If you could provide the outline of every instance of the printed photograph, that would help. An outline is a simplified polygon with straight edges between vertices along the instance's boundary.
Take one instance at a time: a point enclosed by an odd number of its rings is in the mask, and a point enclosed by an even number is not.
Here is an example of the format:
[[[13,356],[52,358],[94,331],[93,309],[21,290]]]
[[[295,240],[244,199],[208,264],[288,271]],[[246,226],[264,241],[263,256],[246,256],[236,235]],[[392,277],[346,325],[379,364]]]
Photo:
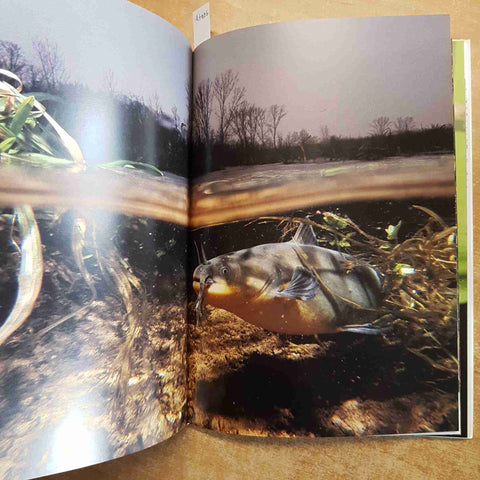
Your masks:
[[[8,0],[2,4],[0,52],[0,284],[0,477],[4,479],[30,478],[86,466],[146,448],[173,435],[183,423],[186,394],[186,255],[188,212],[187,172],[188,110],[191,52],[188,40],[167,22],[128,2],[62,1],[42,0],[25,4],[18,14],[18,2]]]
[[[457,321],[458,298],[451,53],[448,16],[421,16],[299,21],[250,28],[218,36],[195,49],[193,98],[191,224],[189,315],[189,412],[195,424],[224,432],[268,436],[348,436],[459,432]]]

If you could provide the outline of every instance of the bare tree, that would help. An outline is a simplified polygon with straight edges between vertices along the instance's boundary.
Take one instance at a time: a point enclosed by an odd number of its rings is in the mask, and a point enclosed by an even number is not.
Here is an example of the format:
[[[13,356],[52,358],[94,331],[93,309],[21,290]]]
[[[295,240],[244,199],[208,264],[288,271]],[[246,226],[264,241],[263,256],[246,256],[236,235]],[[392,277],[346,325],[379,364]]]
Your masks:
[[[232,120],[233,129],[237,137],[239,143],[243,146],[248,145],[249,141],[249,112],[250,106],[247,101],[242,101],[235,109],[233,113]]]
[[[304,146],[308,144],[312,144],[316,142],[318,139],[314,136],[310,134],[307,130],[303,129],[299,132],[299,144],[303,145]]]
[[[267,115],[266,109],[259,107],[257,112],[258,124],[258,139],[261,146],[266,146],[269,142],[268,132]]]
[[[232,122],[233,131],[237,138],[239,143],[243,146],[247,146],[266,145],[268,141],[267,133],[266,114],[266,110],[253,104],[250,104],[246,101],[242,101],[237,107],[233,113]]]
[[[283,145],[289,147],[296,146],[299,144],[300,140],[300,136],[299,132],[295,131],[293,132],[289,132],[285,137],[283,140]]]
[[[372,136],[386,136],[391,134],[391,122],[389,118],[385,116],[381,116],[383,117],[378,117],[373,120],[370,124],[370,132]]]
[[[401,132],[405,132],[413,130],[415,127],[414,119],[410,116],[405,116],[407,117],[397,117],[396,121],[394,123],[395,130],[399,133]]]
[[[320,131],[321,137],[323,141],[326,141],[330,139],[330,134],[329,129],[327,125],[323,125],[322,127],[321,125]]]
[[[284,145],[290,147],[299,147],[301,151],[303,160],[306,161],[307,157],[305,147],[318,141],[318,138],[312,135],[307,131],[307,130],[303,129],[299,132],[296,131],[288,133],[283,142]]]
[[[232,126],[234,111],[243,100],[245,93],[245,88],[238,87],[238,74],[230,69],[217,75],[213,83],[213,92],[218,108],[216,115],[219,121],[218,132],[218,140],[220,144],[224,144],[227,140]]]
[[[180,117],[178,114],[178,109],[175,105],[171,108],[173,124],[175,129],[180,131],[180,126],[181,122],[180,121]]]
[[[258,122],[257,107],[253,105],[249,105],[247,112],[246,121],[247,119],[247,124],[248,143],[252,146],[256,144],[257,133],[258,129]]]
[[[112,96],[115,96],[117,92],[117,82],[113,71],[109,69],[104,73],[103,78],[103,82],[104,88],[107,93]]]
[[[34,50],[37,56],[40,81],[42,85],[46,90],[56,92],[61,83],[67,81],[67,75],[65,70],[63,57],[59,51],[57,44],[51,44],[47,38],[43,40],[35,40],[33,43]]]
[[[28,64],[24,56],[21,48],[18,44],[8,41],[0,41],[0,67],[9,71],[13,73],[22,78],[23,74],[27,72],[28,68]]]
[[[283,105],[281,106],[276,104],[271,106],[269,110],[269,114],[271,121],[269,124],[269,127],[272,134],[273,148],[277,148],[276,147],[277,132],[280,121],[285,117],[287,113]]]
[[[154,92],[152,96],[149,97],[148,101],[148,105],[150,109],[153,113],[157,119],[163,116],[164,116],[164,112],[162,106],[161,100],[159,95],[158,92]]]
[[[38,69],[33,65],[29,64],[27,67],[27,78],[29,79],[28,84],[29,82],[29,88],[33,91],[37,91],[41,89],[41,84],[40,75]]]
[[[312,144],[318,141],[318,138],[310,134],[307,130],[303,129],[302,129],[299,134],[299,146],[302,152],[303,156],[303,160],[305,161],[307,160],[307,156],[305,148],[307,145]]]
[[[410,131],[416,128],[415,123],[413,117],[409,116],[405,117],[404,118],[404,127],[406,131]]]
[[[194,128],[197,139],[204,142],[210,146],[212,133],[211,130],[211,120],[213,97],[213,91],[212,82],[208,79],[200,82],[198,86],[193,99],[194,117]]]
[[[186,118],[184,120],[184,128],[186,132],[188,137],[190,125],[191,118],[190,114],[191,110],[190,110],[192,103],[192,87],[191,82],[187,81],[186,81],[184,85],[184,91],[186,104],[187,108],[186,107],[187,114]]]
[[[260,107],[254,105],[250,105],[247,112],[247,126],[249,137],[249,142],[252,146],[256,145],[261,144],[265,141],[265,132],[266,128],[265,123],[265,117],[266,113],[264,109]]]

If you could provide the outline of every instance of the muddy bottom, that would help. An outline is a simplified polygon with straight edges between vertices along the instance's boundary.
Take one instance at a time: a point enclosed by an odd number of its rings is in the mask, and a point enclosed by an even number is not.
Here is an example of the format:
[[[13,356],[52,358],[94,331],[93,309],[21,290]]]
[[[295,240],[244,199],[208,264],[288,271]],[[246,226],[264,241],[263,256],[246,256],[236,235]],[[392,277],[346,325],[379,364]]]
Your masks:
[[[208,321],[202,326],[189,325],[190,376],[189,383],[192,399],[190,406],[195,424],[229,433],[269,436],[325,436],[391,434],[457,430],[457,379],[444,375],[392,338],[346,333],[319,337],[321,338],[278,335],[251,325],[223,310],[207,307]]]
[[[123,354],[129,329],[129,322],[122,299],[103,285],[95,269],[98,296],[94,300],[88,286],[64,261],[57,261],[55,255],[47,255],[44,266],[43,287],[34,309],[27,321],[0,347],[0,479],[37,477],[115,458],[155,444],[177,432],[183,421],[186,394],[185,373],[185,311],[182,292],[176,297],[170,294],[169,302],[161,303],[154,294],[134,292],[133,311],[136,318],[135,338],[127,354],[127,365]],[[4,290],[15,286],[14,275],[16,264],[0,264]],[[38,333],[60,319],[87,306],[83,311],[43,335]]]

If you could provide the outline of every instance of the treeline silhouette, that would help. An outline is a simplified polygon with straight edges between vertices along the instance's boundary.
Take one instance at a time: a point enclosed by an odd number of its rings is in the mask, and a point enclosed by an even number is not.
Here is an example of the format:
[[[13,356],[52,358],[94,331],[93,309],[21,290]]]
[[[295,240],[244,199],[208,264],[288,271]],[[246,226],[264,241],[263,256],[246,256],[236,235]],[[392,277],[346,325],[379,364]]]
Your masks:
[[[187,153],[188,149],[188,135],[186,121],[182,123],[174,106],[171,113],[165,113],[160,104],[158,97],[147,101],[141,96],[119,94],[115,88],[115,80],[111,72],[107,73],[100,90],[94,90],[88,86],[71,81],[64,67],[64,61],[58,47],[47,40],[33,40],[34,58],[30,60],[26,58],[20,45],[7,41],[0,41],[0,67],[16,74],[24,82],[24,94],[34,93],[48,111],[78,142],[86,160],[88,166],[119,160],[126,160],[147,163],[155,166],[161,170],[184,176],[188,175]]]
[[[217,75],[213,80],[203,80],[197,86],[193,94],[192,161],[194,176],[232,166],[277,163],[298,163],[316,160],[376,160],[387,157],[447,153],[453,152],[453,126],[449,124],[416,127],[413,117],[408,116],[395,118],[394,122],[384,115],[373,119],[369,125],[370,132],[369,136],[353,138],[331,135],[327,125],[321,126],[319,137],[304,129],[298,132],[291,132],[286,135],[279,135],[279,126],[288,113],[284,105],[272,105],[266,109],[248,102],[246,89],[240,85],[239,75],[230,69]]]

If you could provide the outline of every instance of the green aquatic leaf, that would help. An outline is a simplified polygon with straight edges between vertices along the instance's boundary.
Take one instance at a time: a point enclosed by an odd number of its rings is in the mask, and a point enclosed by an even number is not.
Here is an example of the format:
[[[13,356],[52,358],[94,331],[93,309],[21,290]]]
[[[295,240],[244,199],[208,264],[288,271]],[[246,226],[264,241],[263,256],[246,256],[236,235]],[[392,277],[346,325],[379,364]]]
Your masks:
[[[403,277],[407,276],[412,275],[416,272],[415,268],[408,264],[401,263],[397,263],[392,271],[396,274]]]
[[[31,113],[35,100],[34,96],[29,96],[22,101],[11,121],[9,127],[10,131],[16,136],[21,132]]]
[[[322,172],[322,176],[332,176],[337,175],[337,174],[348,170],[348,167],[340,166],[342,167],[337,167],[327,168]]]
[[[398,233],[402,223],[401,219],[395,226],[391,225],[390,224],[386,230],[385,228],[385,230],[387,234],[387,238],[388,240],[397,241],[398,239]]]
[[[51,156],[39,153],[21,153],[23,154],[11,155],[10,158],[13,162],[21,162],[29,163],[35,166],[47,167],[59,167],[75,165],[73,161],[68,159],[56,157]]]
[[[35,128],[35,127],[37,123],[34,118],[30,117],[26,120],[25,124],[31,127],[31,128]]]
[[[343,248],[351,246],[350,242],[344,238],[337,242],[337,246],[339,247],[343,247]]]
[[[34,153],[29,154],[24,154],[22,157],[27,161],[33,161],[39,163],[41,163],[46,166],[67,166],[72,165],[76,163],[71,160],[63,158],[56,157],[40,154]]]
[[[338,230],[342,230],[346,228],[348,223],[339,217],[329,214],[324,214],[323,217],[325,224]]]
[[[0,138],[4,138],[5,139],[11,137],[15,137],[15,136],[8,127],[7,127],[3,124],[0,123]]]
[[[350,233],[343,236],[341,237],[343,238],[333,240],[329,242],[328,241],[329,245],[344,248],[352,246],[349,240],[353,235],[353,233]]]
[[[53,151],[45,140],[42,136],[37,134],[33,134],[31,139],[31,143],[37,150],[42,151],[52,156],[55,156]]]
[[[16,141],[17,140],[16,137],[10,137],[8,138],[7,138],[0,143],[0,151],[1,153],[5,153],[9,151],[12,148]]]

